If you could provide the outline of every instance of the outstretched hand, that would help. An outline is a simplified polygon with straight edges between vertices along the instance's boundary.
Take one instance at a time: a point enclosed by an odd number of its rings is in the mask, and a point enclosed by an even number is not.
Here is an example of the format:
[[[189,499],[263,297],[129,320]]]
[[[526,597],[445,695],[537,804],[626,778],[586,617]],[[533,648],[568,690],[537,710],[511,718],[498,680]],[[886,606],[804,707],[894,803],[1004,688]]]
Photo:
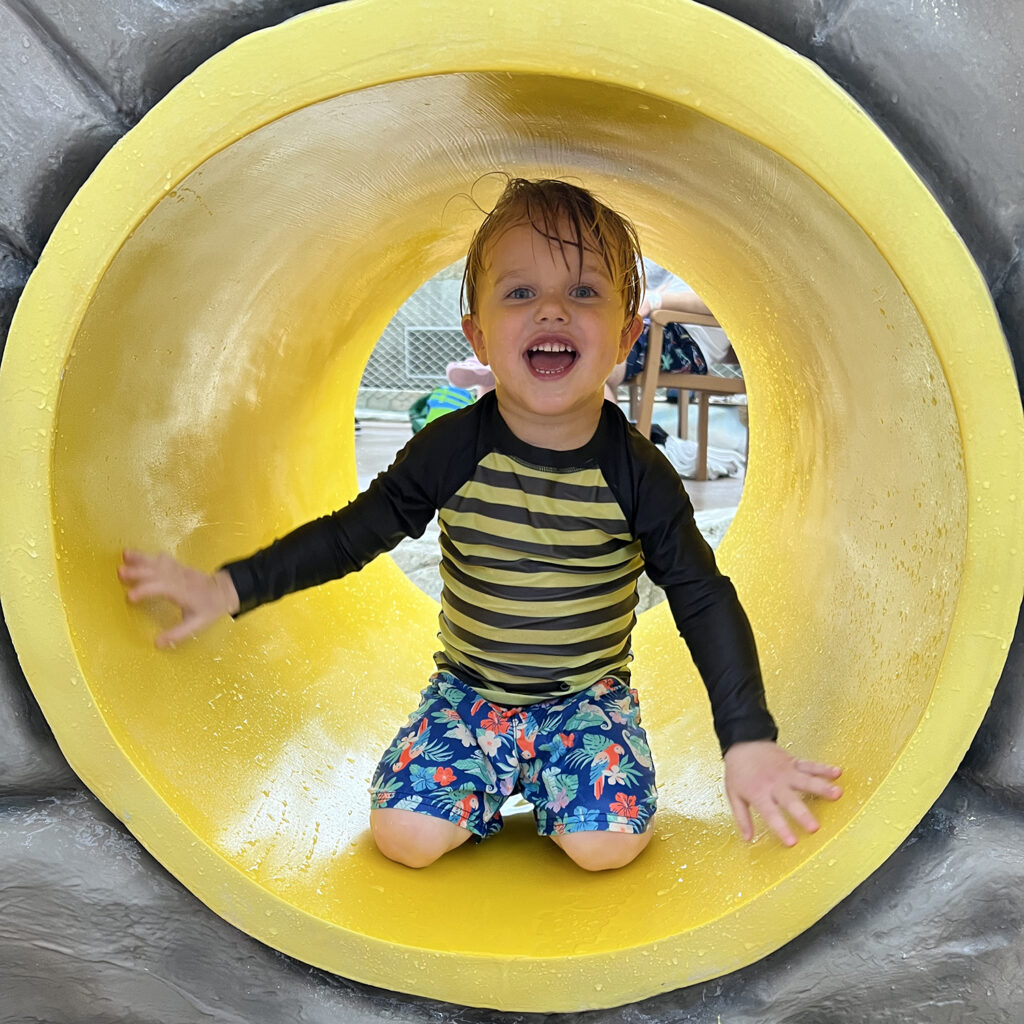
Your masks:
[[[805,793],[835,801],[841,797],[842,789],[833,782],[842,774],[839,767],[795,758],[771,740],[735,743],[724,755],[726,794],[740,832],[745,840],[750,841],[754,833],[751,811],[755,809],[786,846],[794,846],[797,841],[786,815],[809,833],[817,832],[819,823],[801,798]]]
[[[124,550],[122,563],[118,566],[118,577],[126,588],[128,600],[133,603],[153,598],[163,598],[178,606],[182,614],[181,623],[157,636],[155,643],[158,648],[167,648],[206,629],[220,618],[239,611],[239,599],[230,575],[223,569],[211,574],[186,566],[167,554],[151,555],[132,550]]]

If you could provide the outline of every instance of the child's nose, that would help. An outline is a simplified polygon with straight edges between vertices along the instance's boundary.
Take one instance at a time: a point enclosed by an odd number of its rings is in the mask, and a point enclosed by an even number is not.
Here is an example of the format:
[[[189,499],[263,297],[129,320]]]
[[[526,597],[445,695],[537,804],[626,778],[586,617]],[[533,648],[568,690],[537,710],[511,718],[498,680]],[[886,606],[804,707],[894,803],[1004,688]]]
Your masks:
[[[568,307],[561,295],[553,293],[544,293],[537,305],[536,317],[539,322],[553,320],[564,321],[568,319]]]

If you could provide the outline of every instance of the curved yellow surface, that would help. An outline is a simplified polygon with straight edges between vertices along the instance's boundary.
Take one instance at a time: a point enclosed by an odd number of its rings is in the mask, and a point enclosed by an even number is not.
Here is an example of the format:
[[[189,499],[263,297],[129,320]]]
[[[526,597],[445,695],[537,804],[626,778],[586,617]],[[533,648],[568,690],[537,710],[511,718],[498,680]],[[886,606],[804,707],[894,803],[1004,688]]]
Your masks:
[[[980,721],[1001,669],[1021,598],[1021,406],[1005,344],[979,272],[927,192],[867,116],[811,64],[734,21],[685,0],[478,4],[354,0],[247,38],[198,69],[113,150],[68,209],[23,297],[1,372],[3,604],[26,674],[73,767],[146,846],[215,912],[290,955],[367,983],[467,1003],[547,1012],[615,1004],[729,972],[780,947],[843,898],[897,846],[949,780]],[[418,284],[462,253],[479,213],[458,195],[490,169],[577,177],[636,220],[651,255],[686,277],[719,313],[747,367],[753,444],[744,501],[720,555],[751,613],[784,743],[847,766],[845,799],[820,809],[823,830],[791,851],[765,835],[746,847],[731,830],[705,698],[663,608],[638,625],[636,666],[662,782],[657,841],[634,866],[598,877],[579,872],[517,816],[503,837],[417,873],[386,862],[370,848],[365,790],[372,765],[425,680],[434,643],[436,608],[385,558],[355,577],[261,610],[169,655],[151,648],[156,610],[128,609],[113,572],[123,544],[169,550],[205,566],[250,550],[355,492],[351,418],[359,374],[388,316]]]

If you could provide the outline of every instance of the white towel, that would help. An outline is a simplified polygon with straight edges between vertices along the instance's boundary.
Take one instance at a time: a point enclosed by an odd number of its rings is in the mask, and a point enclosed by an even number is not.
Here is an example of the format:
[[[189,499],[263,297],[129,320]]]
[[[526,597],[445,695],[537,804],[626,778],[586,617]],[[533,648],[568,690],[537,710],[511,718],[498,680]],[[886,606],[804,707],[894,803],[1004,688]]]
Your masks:
[[[668,436],[663,446],[666,456],[682,477],[691,479],[695,476],[697,464],[697,442]],[[745,465],[745,457],[741,452],[709,446],[707,450],[707,472],[709,480],[719,477],[737,477],[743,472]]]

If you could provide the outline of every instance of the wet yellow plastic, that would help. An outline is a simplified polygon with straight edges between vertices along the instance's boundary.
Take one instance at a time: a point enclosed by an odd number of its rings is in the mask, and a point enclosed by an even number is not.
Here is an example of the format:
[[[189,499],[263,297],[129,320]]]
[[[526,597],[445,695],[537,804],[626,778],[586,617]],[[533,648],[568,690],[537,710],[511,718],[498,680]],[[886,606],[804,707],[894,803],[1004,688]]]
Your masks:
[[[776,949],[820,918],[896,848],[949,780],[982,718],[1001,670],[1021,599],[1022,407],[1004,340],[980,274],[933,199],[872,121],[815,66],[737,22],[686,0],[479,4],[353,0],[244,39],[199,68],[115,147],[68,208],[25,291],[0,376],[2,603],[26,674],[73,768],[152,853],[214,911],[264,942],[312,964],[381,987],[502,1009],[561,1011],[618,1004],[729,972]],[[438,610],[385,557],[357,576],[257,611],[169,654],[150,646],[164,609],[129,609],[113,572],[123,545],[165,550],[209,568],[347,500],[355,491],[352,419],[356,387],[372,346],[395,308],[426,278],[462,254],[480,214],[462,192],[487,205],[498,184],[475,179],[493,169],[577,178],[636,221],[649,254],[687,279],[719,314],[747,369],[753,446],[743,502],[719,555],[752,616],[782,742],[803,754],[844,764],[846,796],[817,809],[824,827],[790,851],[766,834],[744,846],[731,827],[705,695],[664,608],[644,614],[635,633],[636,670],[662,786],[655,842],[630,868],[598,876],[582,873],[517,814],[501,837],[416,873],[381,859],[367,835],[368,774],[429,674]]]

